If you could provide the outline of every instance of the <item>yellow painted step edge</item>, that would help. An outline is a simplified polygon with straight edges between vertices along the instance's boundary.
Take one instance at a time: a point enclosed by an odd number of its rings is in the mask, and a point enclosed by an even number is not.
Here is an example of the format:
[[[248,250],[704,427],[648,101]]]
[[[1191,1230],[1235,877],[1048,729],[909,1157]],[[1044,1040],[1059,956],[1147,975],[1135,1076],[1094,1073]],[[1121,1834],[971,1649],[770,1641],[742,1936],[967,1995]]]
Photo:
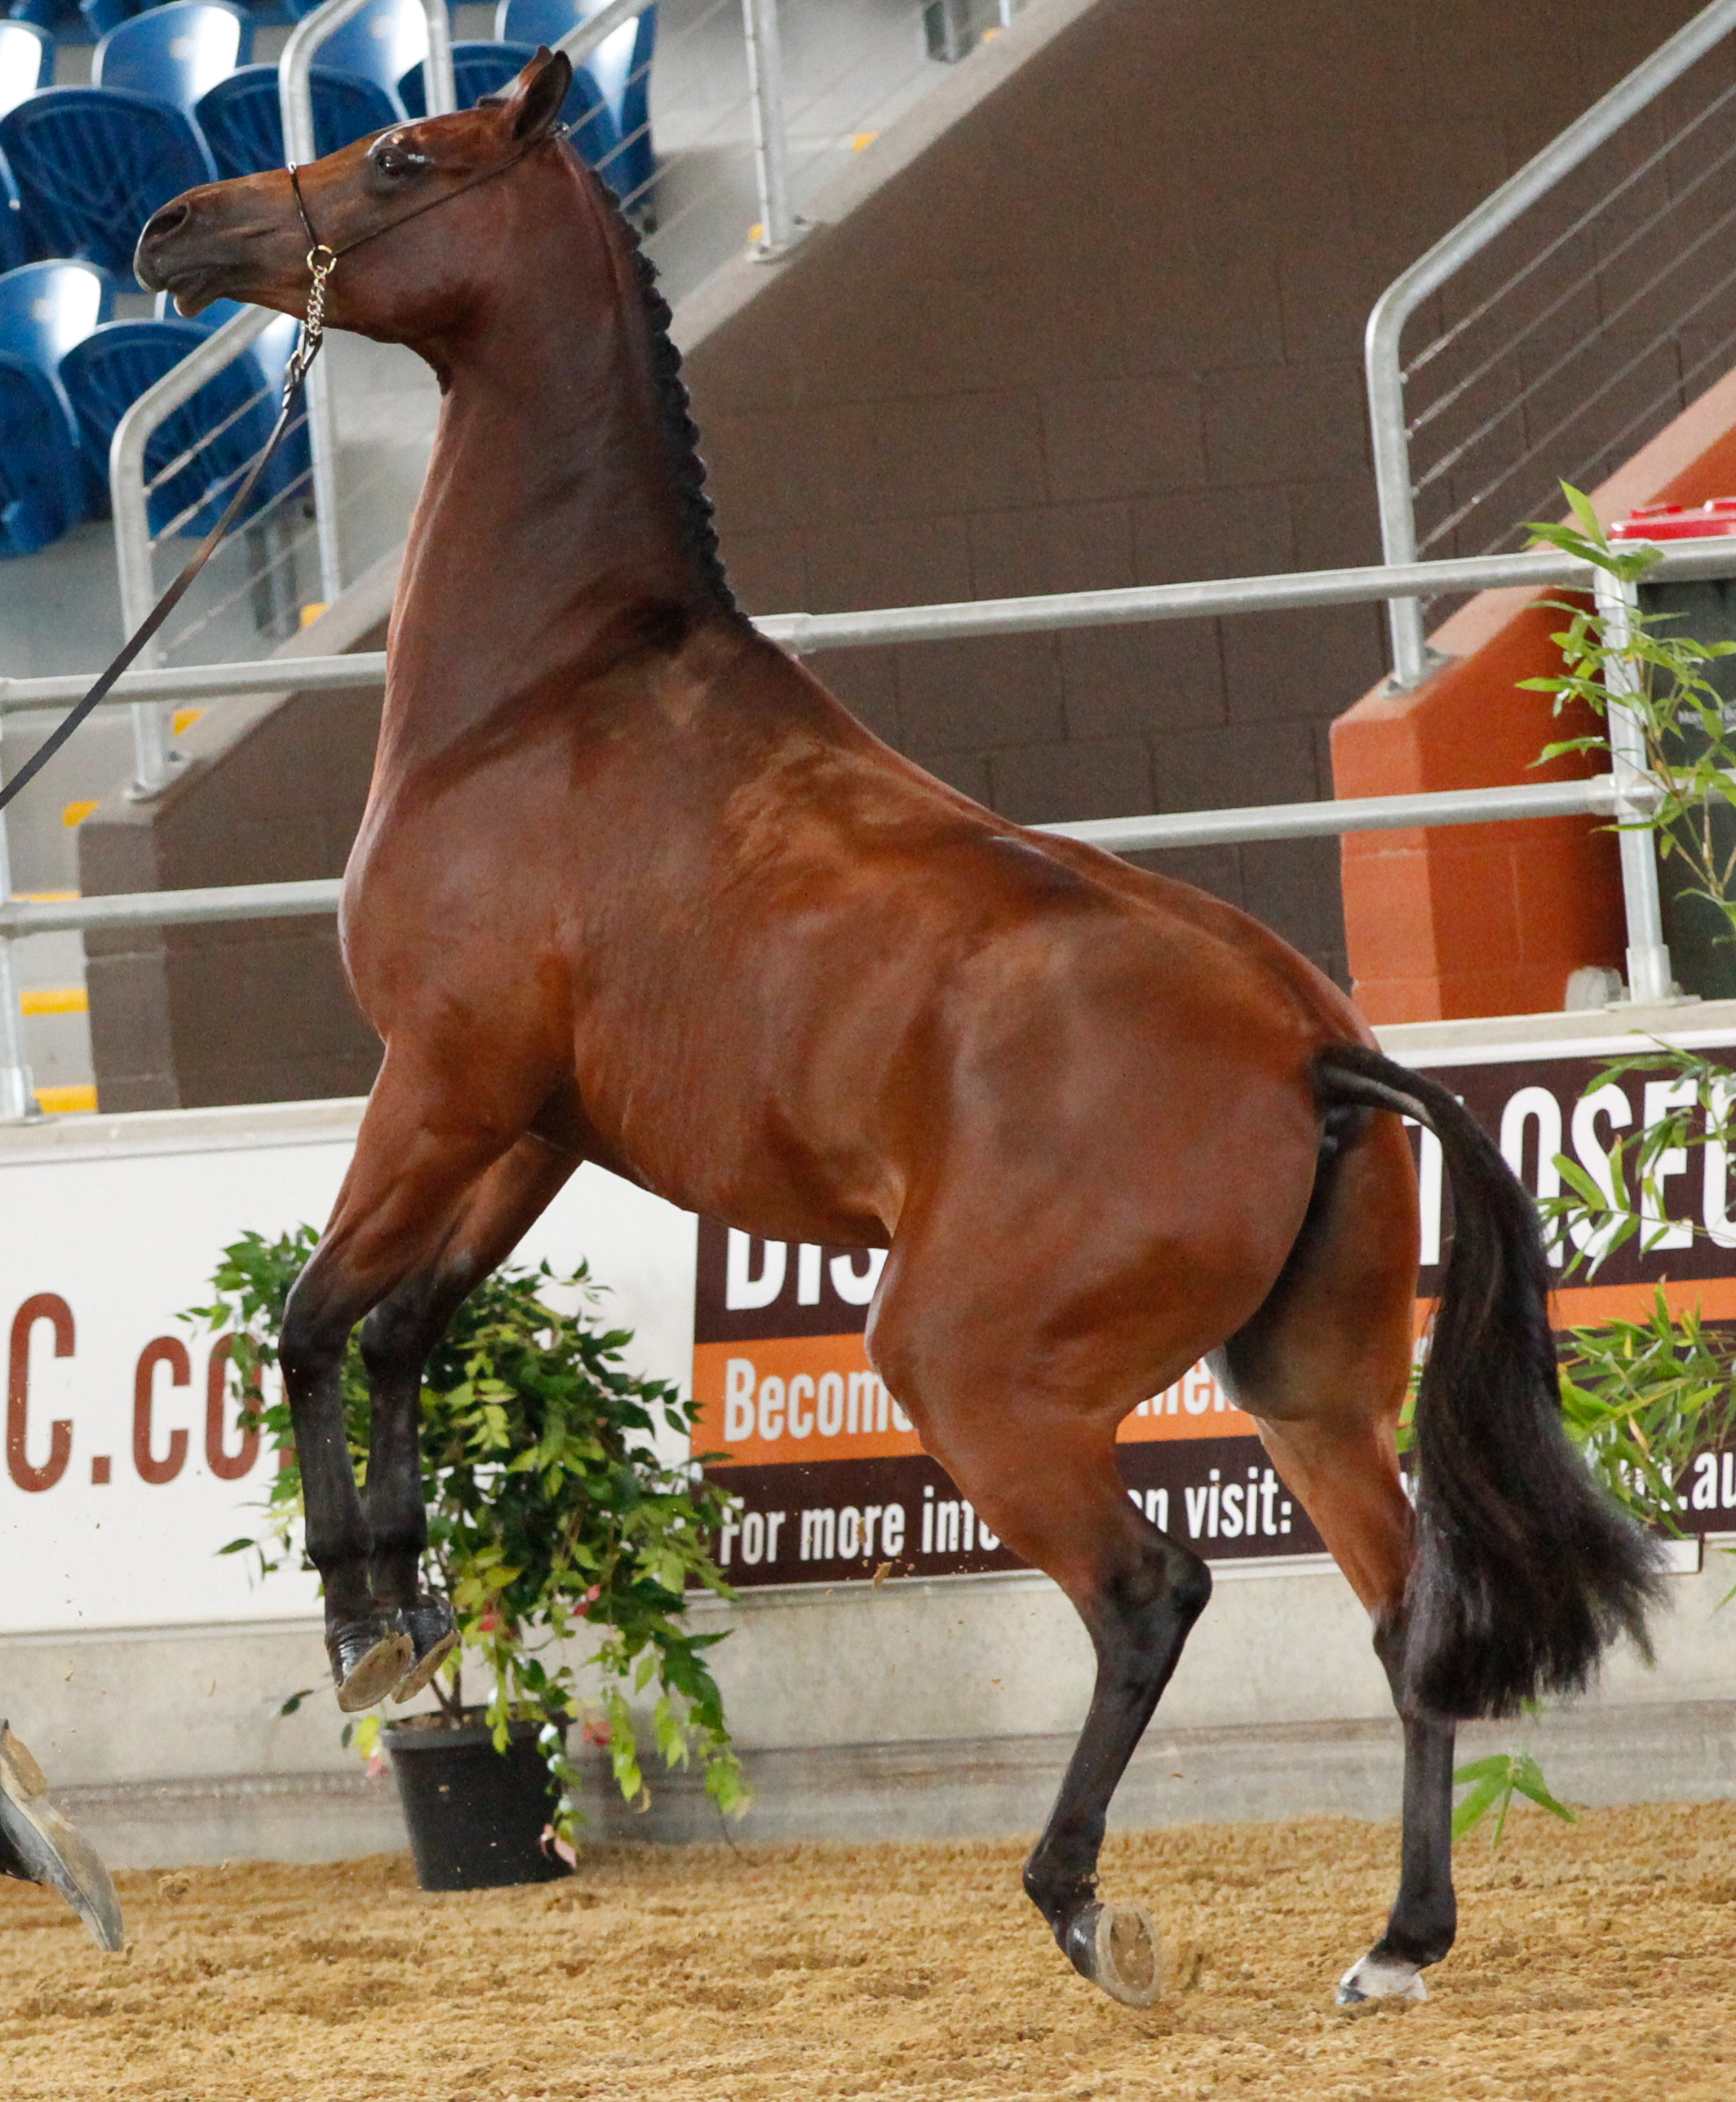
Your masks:
[[[42,1087],[34,1090],[39,1109],[47,1114],[94,1113],[97,1108],[97,1092],[94,1084],[84,1084]]]
[[[21,994],[20,1000],[20,1011],[27,1017],[88,1012],[88,994],[84,987],[28,990]]]

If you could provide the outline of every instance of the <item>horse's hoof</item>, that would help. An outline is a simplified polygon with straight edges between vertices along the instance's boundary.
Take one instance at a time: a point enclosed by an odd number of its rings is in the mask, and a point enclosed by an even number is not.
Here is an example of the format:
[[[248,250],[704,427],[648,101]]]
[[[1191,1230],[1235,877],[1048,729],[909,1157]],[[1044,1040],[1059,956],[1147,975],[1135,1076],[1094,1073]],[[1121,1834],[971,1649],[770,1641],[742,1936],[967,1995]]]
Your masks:
[[[352,1714],[371,1707],[385,1699],[412,1663],[413,1647],[411,1637],[384,1618],[377,1617],[343,1625],[327,1635],[327,1647],[336,1687],[337,1705],[341,1711]]]
[[[460,1640],[447,1601],[437,1596],[424,1595],[401,1611],[398,1621],[413,1645],[414,1661],[392,1688],[392,1699],[397,1703],[406,1702],[424,1690]]]
[[[47,1802],[46,1781],[33,1758],[3,1723],[0,1721],[0,1872],[54,1888],[77,1910],[100,1948],[118,1952],[124,1944],[122,1916],[112,1881],[101,1860],[79,1833]]]
[[[1427,1998],[1427,1988],[1417,1967],[1399,1958],[1371,1953],[1360,1960],[1342,1978],[1337,1989],[1336,2005],[1352,2012],[1368,2011],[1383,2001],[1422,2002]]]
[[[1161,1943],[1148,1914],[1139,1907],[1104,1904],[1094,1900],[1086,1905],[1068,1925],[1064,1947],[1079,1972],[1121,2003],[1138,2008],[1151,2007],[1162,1995],[1163,1980]]]

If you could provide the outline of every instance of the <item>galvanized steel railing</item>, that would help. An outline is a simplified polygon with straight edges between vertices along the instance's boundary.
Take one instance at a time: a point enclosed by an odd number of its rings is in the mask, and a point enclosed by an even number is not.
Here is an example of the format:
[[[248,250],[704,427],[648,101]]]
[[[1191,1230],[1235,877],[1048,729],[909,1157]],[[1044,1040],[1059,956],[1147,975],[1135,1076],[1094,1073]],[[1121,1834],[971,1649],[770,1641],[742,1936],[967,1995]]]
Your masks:
[[[1388,287],[1370,313],[1365,336],[1365,375],[1383,550],[1388,563],[1402,570],[1417,561],[1419,551],[1411,443],[1417,426],[1408,424],[1401,339],[1408,320],[1494,239],[1546,196],[1736,29],[1736,0],[1715,0],[1466,217]],[[1394,685],[1413,689],[1428,672],[1422,600],[1409,592],[1393,595],[1387,604]],[[1492,371],[1493,360],[1484,370],[1502,383],[1494,421],[1513,417],[1517,392],[1534,392],[1548,375],[1530,378],[1518,389]],[[1549,251],[1562,248],[1603,206],[1601,201],[1575,226],[1547,244]],[[1467,444],[1463,440],[1443,468],[1462,469]],[[1574,290],[1596,278],[1606,259],[1600,257]],[[1649,156],[1649,170],[1679,142],[1673,140]],[[1551,463],[1557,476],[1574,473],[1577,462]],[[1614,188],[1619,190],[1636,179],[1629,173]],[[1473,491],[1465,511],[1483,499]]]
[[[149,615],[159,595],[153,574],[146,451],[153,432],[216,374],[238,358],[278,317],[265,308],[249,308],[233,317],[136,399],[122,415],[110,443],[109,471],[122,632],[131,635]],[[144,797],[158,794],[169,778],[169,757],[163,726],[163,704],[140,695],[132,701],[135,792]],[[141,670],[161,663],[166,646],[160,636],[145,645],[138,659]]]
[[[761,618],[758,630],[799,654],[872,643],[947,639],[1381,601],[1399,580],[1420,592],[1520,586],[1598,589],[1603,573],[1549,548],[1530,554],[1412,565],[1396,574],[1383,566],[823,615],[797,614]],[[1635,824],[1653,814],[1658,796],[1628,716],[1612,694],[1611,739],[1617,761],[1611,774],[1591,778],[1466,790],[1056,823],[1037,828],[1121,853],[1587,814]],[[11,943],[33,934],[127,925],[171,926],[251,918],[300,916],[335,911],[342,885],[330,879],[42,902],[14,899],[0,906],[0,1122],[34,1111],[13,989]],[[111,706],[198,698],[208,703],[249,694],[377,688],[385,672],[383,652],[132,672],[117,684]],[[1622,835],[1631,988],[1635,999],[1663,997],[1670,983],[1650,835],[1633,830]],[[1736,574],[1736,540],[1669,543],[1652,575],[1663,581]],[[77,699],[87,681],[74,677],[0,681],[0,716]],[[0,818],[0,894],[7,898],[4,820]]]

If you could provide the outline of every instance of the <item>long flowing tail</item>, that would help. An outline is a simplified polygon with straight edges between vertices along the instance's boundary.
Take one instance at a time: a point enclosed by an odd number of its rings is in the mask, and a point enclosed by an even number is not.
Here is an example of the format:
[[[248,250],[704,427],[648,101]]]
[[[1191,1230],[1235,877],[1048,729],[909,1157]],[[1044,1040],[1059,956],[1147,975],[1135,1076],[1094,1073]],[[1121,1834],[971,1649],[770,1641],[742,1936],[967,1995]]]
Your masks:
[[[1509,1714],[1524,1701],[1583,1688],[1605,1646],[1625,1632],[1649,1652],[1644,1621],[1659,1588],[1660,1550],[1599,1490],[1562,1427],[1557,1363],[1547,1315],[1548,1271],[1535,1207],[1488,1136],[1445,1089],[1360,1044],[1339,1044],[1320,1053],[1313,1070],[1321,1102],[1392,1111],[1426,1124],[1441,1144],[1454,1199],[1454,1231],[1416,1410],[1419,1552],[1406,1594],[1403,1686],[1406,1696],[1444,1714],[1467,1718]]]

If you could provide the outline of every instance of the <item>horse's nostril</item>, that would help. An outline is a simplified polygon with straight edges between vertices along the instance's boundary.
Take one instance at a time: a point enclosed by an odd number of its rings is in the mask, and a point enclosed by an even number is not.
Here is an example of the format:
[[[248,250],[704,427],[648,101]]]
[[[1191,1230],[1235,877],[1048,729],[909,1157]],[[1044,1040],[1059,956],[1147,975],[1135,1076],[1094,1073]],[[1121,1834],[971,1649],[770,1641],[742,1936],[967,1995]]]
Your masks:
[[[185,201],[178,199],[160,208],[150,219],[141,237],[141,243],[150,243],[166,238],[178,231],[191,218],[191,207]]]

